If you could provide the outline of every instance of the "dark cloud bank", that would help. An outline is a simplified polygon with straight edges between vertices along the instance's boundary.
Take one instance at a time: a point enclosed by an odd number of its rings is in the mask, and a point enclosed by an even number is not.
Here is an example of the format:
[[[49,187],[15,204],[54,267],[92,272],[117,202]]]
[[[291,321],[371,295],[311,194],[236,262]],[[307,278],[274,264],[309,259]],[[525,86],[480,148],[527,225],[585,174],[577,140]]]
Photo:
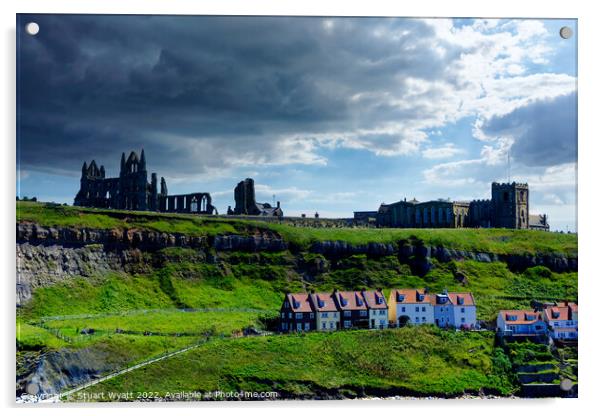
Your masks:
[[[431,79],[444,77],[445,62],[421,42],[433,36],[432,29],[420,21],[395,19],[335,19],[337,30],[329,32],[323,19],[307,18],[183,17],[151,16],[20,15],[19,29],[32,19],[40,24],[40,33],[33,38],[20,30],[18,66],[19,159],[21,168],[40,171],[78,174],[81,161],[96,158],[114,172],[121,152],[145,147],[153,170],[174,175],[200,174],[212,168],[227,167],[243,155],[245,160],[278,161],[281,150],[273,141],[285,135],[324,133],[375,126],[404,115],[385,101],[376,99],[354,104],[348,98],[360,92],[385,93],[403,89],[403,76],[416,76]],[[378,29],[406,34],[393,39],[386,36],[375,42],[374,33]]]
[[[559,96],[553,99],[536,101],[526,106],[518,108],[506,115],[492,118],[483,126],[483,130],[490,135],[506,135],[514,137],[515,141],[511,149],[513,159],[527,166],[540,167],[550,166],[577,161],[577,93]]]

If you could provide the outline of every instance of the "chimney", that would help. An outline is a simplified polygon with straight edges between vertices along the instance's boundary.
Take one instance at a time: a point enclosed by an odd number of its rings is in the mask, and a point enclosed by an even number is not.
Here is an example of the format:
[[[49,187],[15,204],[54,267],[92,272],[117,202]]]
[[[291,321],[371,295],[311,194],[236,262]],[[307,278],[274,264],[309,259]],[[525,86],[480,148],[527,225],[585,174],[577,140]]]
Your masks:
[[[277,201],[277,208],[280,208],[280,201]]]

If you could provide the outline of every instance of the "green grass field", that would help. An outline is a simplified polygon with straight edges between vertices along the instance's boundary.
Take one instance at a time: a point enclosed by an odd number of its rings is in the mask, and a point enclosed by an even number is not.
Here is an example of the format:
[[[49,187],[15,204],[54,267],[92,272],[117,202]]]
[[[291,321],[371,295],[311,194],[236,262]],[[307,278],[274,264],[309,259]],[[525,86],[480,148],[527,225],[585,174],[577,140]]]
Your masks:
[[[165,310],[113,315],[100,315],[89,317],[76,317],[43,321],[44,326],[52,330],[58,330],[67,337],[77,337],[84,328],[93,328],[96,332],[107,333],[114,333],[118,331],[148,332],[152,334],[198,334],[199,337],[205,334],[229,336],[233,333],[250,326],[259,326],[258,318],[264,315],[260,312],[247,311],[196,311],[190,312],[175,310]]]
[[[180,390],[208,392],[216,390],[229,391],[276,391],[285,397],[310,397],[321,392],[342,392],[352,396],[362,391],[388,393],[403,391],[408,394],[449,396],[486,389],[501,394],[509,394],[513,389],[506,373],[498,371],[493,360],[493,335],[489,333],[455,333],[424,326],[381,331],[344,331],[333,333],[317,333],[224,340],[209,342],[190,352],[118,377],[88,389],[85,393],[134,392],[154,391],[162,395]]]

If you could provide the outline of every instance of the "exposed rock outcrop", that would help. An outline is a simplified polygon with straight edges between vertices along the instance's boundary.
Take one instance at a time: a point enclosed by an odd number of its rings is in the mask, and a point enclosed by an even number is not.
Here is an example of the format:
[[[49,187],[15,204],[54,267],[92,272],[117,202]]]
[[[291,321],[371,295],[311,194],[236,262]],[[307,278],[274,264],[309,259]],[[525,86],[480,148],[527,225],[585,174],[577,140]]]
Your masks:
[[[376,243],[372,243],[357,245],[353,245],[344,241],[320,241],[313,243],[310,249],[311,252],[318,253],[328,256],[339,257],[357,254],[364,254],[374,256],[384,256],[395,255],[397,251],[395,246],[392,244]]]
[[[432,267],[432,258],[444,263],[451,261],[472,260],[480,262],[505,262],[512,271],[523,271],[528,268],[536,266],[545,266],[556,272],[564,272],[577,271],[578,265],[577,258],[569,257],[563,253],[547,254],[500,254],[453,249],[441,246],[431,246],[425,245],[419,240],[401,240],[396,248],[393,244],[373,243],[361,245],[352,245],[343,241],[328,241],[314,242],[310,248],[311,252],[322,254],[327,257],[343,257],[356,254],[363,254],[376,257],[393,255],[397,255],[401,263],[410,265],[414,271],[420,275],[426,274]]]
[[[16,383],[16,393],[18,397],[24,393],[44,395],[50,395],[57,394],[67,388],[83,384],[105,373],[117,370],[123,364],[108,351],[104,351],[98,348],[84,348],[79,350],[63,349],[42,354],[32,360],[26,360],[23,367],[17,376]]]
[[[81,247],[65,247],[58,245],[34,245],[26,243],[16,245],[17,267],[17,305],[21,305],[31,297],[31,291],[36,288],[50,285],[74,276],[91,276],[113,271],[140,272],[146,270],[149,266],[144,260],[142,252],[138,249],[107,251],[100,245],[89,245]]]
[[[208,246],[208,238],[203,236],[189,236],[179,233],[165,233],[147,230],[114,228],[108,229],[75,228],[69,227],[44,227],[34,223],[23,222],[17,224],[17,242],[50,245],[54,244],[69,247],[78,247],[91,244],[101,244],[110,249],[123,248],[138,248],[144,250],[155,250],[168,247],[185,247],[200,248]]]
[[[60,245],[66,247],[79,247],[92,244],[102,244],[107,249],[136,249],[153,251],[169,247],[184,247],[204,249],[211,247],[221,251],[282,251],[288,248],[287,244],[278,234],[271,232],[257,232],[251,235],[219,235],[214,237],[200,236],[190,236],[179,233],[165,233],[147,230],[114,228],[110,229],[75,228],[67,227],[44,227],[34,223],[17,223],[17,242],[41,245]]]
[[[219,251],[282,251],[287,249],[288,247],[287,243],[280,237],[273,233],[259,233],[251,236],[231,235],[219,235],[214,237],[213,242],[213,248]]]

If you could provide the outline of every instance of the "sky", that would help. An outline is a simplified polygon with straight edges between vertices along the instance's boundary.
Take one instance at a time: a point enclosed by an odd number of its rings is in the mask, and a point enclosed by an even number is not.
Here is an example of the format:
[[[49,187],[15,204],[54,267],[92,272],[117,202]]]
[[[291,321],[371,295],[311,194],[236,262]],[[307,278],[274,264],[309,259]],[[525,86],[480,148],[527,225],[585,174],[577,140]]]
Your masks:
[[[22,15],[18,15],[17,55],[17,195],[70,204],[78,190],[82,163],[93,160],[105,166],[108,177],[118,176],[121,153],[145,149],[148,170],[166,178],[170,194],[210,192],[220,214],[234,203],[233,188],[243,178],[254,177],[258,202],[280,201],[286,216],[318,213],[323,217],[352,217],[353,211],[376,210],[381,203],[391,203],[404,198],[468,200],[490,198],[491,182],[518,181],[530,184],[530,213],[547,213],[552,230],[576,231],[577,131],[577,35],[562,40],[558,30],[567,25],[577,34],[576,20],[538,20],[190,16]],[[23,29],[31,20],[39,24],[39,34],[30,36]]]

